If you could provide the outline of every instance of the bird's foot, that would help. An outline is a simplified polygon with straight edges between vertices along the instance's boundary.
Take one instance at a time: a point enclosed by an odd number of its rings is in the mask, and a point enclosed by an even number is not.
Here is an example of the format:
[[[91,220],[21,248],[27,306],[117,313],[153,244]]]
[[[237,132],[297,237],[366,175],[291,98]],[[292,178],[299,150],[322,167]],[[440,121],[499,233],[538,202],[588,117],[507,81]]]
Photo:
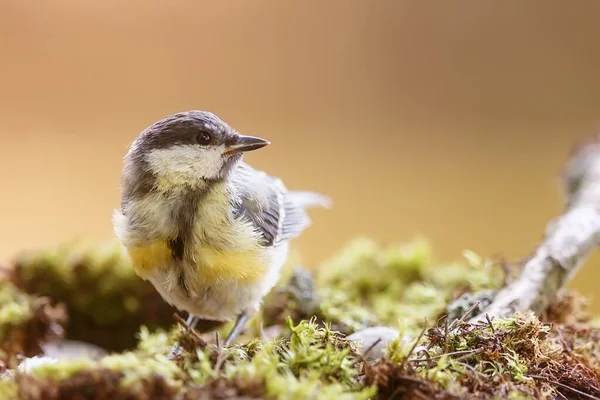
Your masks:
[[[186,329],[188,332],[194,329],[197,324],[199,320],[198,318],[190,314],[185,322]],[[181,353],[182,348],[180,344],[176,343],[172,348],[168,356],[168,358],[172,360],[178,357]]]

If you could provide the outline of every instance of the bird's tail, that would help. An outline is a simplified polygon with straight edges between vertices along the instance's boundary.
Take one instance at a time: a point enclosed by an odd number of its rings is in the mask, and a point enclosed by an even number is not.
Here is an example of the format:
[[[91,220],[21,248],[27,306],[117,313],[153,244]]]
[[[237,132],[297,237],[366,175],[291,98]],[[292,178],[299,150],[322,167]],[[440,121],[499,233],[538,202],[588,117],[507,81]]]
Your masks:
[[[290,239],[298,236],[299,234],[310,226],[312,222],[306,211],[307,208],[316,207],[321,207],[330,208],[332,204],[331,200],[326,196],[312,192],[302,191],[288,191],[285,197],[285,216],[282,229],[285,234],[285,239]]]
[[[330,198],[324,195],[318,193],[306,191],[289,191],[286,196],[296,207],[307,208],[317,207],[332,208],[332,202]]]

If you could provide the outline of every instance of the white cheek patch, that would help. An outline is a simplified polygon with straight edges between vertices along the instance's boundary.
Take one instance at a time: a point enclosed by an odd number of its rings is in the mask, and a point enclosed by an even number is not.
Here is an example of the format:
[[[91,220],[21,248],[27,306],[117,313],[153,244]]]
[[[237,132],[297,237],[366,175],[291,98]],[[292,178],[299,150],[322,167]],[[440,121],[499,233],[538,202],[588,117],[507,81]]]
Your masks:
[[[203,173],[205,178],[212,179],[218,178],[220,176],[223,165],[224,164],[222,155],[225,150],[225,146],[211,146],[207,148],[200,148],[202,154],[196,161],[195,167],[197,167],[197,173]]]
[[[169,185],[186,184],[192,184],[202,179],[214,179],[219,178],[223,165],[222,153],[225,151],[224,146],[215,146],[203,147],[196,145],[177,145],[169,148],[153,150],[148,154],[146,159],[153,173]]]

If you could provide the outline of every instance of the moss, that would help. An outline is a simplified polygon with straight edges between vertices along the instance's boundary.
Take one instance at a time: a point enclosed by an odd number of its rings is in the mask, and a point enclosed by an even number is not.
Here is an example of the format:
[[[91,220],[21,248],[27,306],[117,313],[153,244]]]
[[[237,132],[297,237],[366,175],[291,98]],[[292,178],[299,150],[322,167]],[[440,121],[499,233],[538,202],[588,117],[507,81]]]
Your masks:
[[[265,326],[281,324],[287,315],[297,321],[315,316],[320,320],[329,322],[337,330],[349,334],[366,327],[381,324],[399,326],[409,334],[416,335],[427,320],[435,320],[443,314],[449,302],[464,293],[496,289],[502,286],[504,271],[497,263],[480,257],[469,251],[465,252],[465,261],[441,266],[431,262],[430,248],[426,241],[419,239],[404,245],[392,245],[382,248],[373,241],[366,239],[358,239],[351,242],[336,255],[318,267],[316,279],[308,278],[306,270],[296,269],[287,284],[281,287],[266,299],[263,311]],[[460,308],[454,311],[462,314]]]
[[[150,283],[142,280],[135,273],[124,251],[117,243],[110,242],[100,246],[89,246],[82,244],[68,244],[47,250],[26,252],[17,257],[14,262],[13,281],[25,291],[50,297],[65,304],[69,308],[70,319],[68,329],[70,338],[94,343],[111,350],[121,350],[135,346],[134,334],[143,323],[151,328],[170,326],[173,321],[172,316],[175,310],[166,304],[156,292]]]
[[[33,317],[32,308],[33,301],[31,297],[20,291],[11,284],[5,284],[0,286],[0,341],[4,341],[7,337],[10,331],[16,327],[24,325]]]
[[[182,330],[178,325],[169,331],[162,329],[157,329],[152,332],[145,326],[142,326],[137,336],[138,340],[136,351],[141,354],[148,355],[159,354],[164,355],[168,354],[172,347],[176,342],[178,335],[181,335]]]
[[[368,398],[373,395],[374,389],[359,384],[358,377],[359,371],[355,364],[359,361],[352,345],[340,334],[324,326],[317,324],[315,320],[303,321],[295,326],[289,317],[287,321],[286,338],[263,343],[255,341],[229,350],[224,363],[222,376],[218,375],[212,360],[218,360],[219,356],[213,358],[214,350],[204,350],[199,352],[195,364],[185,367],[190,371],[194,382],[203,386],[192,390],[197,394],[212,395],[206,398],[223,398],[223,393],[235,394],[241,396],[249,393],[260,394],[260,398],[287,399],[321,398],[326,399],[344,398],[353,399]],[[206,393],[207,389],[218,393]]]
[[[158,355],[154,357],[141,358],[133,352],[113,355],[104,358],[99,363],[100,367],[124,374],[121,383],[122,387],[136,391],[142,392],[144,389],[144,381],[156,375],[160,376],[166,382],[169,387],[179,387],[182,383],[177,379],[183,376],[181,371],[174,362],[163,356]]]
[[[0,377],[0,393],[3,397],[2,398],[6,400],[18,400],[18,386],[16,382],[10,378]]]
[[[425,385],[429,391],[459,398],[553,398],[563,392],[572,393],[582,392],[592,396],[599,396],[598,376],[586,359],[585,352],[560,345],[556,339],[561,336],[560,329],[543,323],[531,313],[524,313],[511,318],[495,320],[484,324],[476,324],[460,321],[446,328],[445,324],[429,329],[420,342],[420,350],[414,352],[406,351],[407,346],[394,343],[388,347],[389,356],[379,368],[388,368],[387,373],[402,381],[393,385],[400,385],[407,376],[416,377],[426,381]],[[386,385],[390,386],[388,375]],[[418,390],[412,385],[410,390]]]
[[[377,324],[398,325],[410,335],[416,335],[424,325],[426,320],[434,321],[442,315],[449,303],[463,293],[495,290],[503,285],[504,271],[498,262],[482,258],[469,250],[464,253],[465,261],[443,265],[433,264],[428,243],[421,238],[403,245],[378,246],[375,242],[367,239],[358,239],[348,244],[341,252],[318,267],[317,286],[316,292],[321,300],[319,311],[324,320],[330,321],[337,327],[336,323],[340,323],[343,332],[351,333],[359,329]]]
[[[65,310],[61,305],[53,306],[49,299],[26,294],[8,282],[0,283],[0,361],[12,367],[18,363],[18,356],[37,354],[41,349],[41,345],[48,340],[61,338],[64,332],[63,327],[66,323],[67,317]]]
[[[231,347],[220,349],[213,333],[192,332],[168,318],[161,322],[148,316],[139,278],[135,277],[118,251],[107,249],[76,250],[72,247],[16,263],[16,274],[24,288],[45,288],[74,307],[79,322],[90,324],[110,341],[129,334],[130,350],[95,360],[62,360],[34,368],[30,373],[9,371],[0,382],[0,387],[23,398],[204,399],[244,398],[249,399],[335,399],[414,398],[464,399],[474,398],[549,399],[558,396],[600,396],[598,381],[600,374],[600,332],[581,297],[565,292],[553,304],[541,320],[528,313],[472,325],[464,313],[475,303],[489,298],[504,283],[505,271],[500,263],[466,251],[463,260],[443,265],[433,262],[428,244],[420,239],[404,245],[379,246],[375,242],[363,239],[353,242],[319,268],[316,275],[288,264],[280,284],[266,299],[262,312],[253,319],[243,336]],[[346,335],[375,324],[390,324],[402,334],[386,348],[385,357],[372,363],[359,354]],[[36,318],[37,309],[24,307],[31,298],[16,290],[19,296],[7,295],[5,319],[23,325],[21,318]],[[173,361],[167,356],[176,342],[184,349]],[[64,279],[59,288],[49,288],[41,281]],[[105,305],[116,308],[99,316],[97,307]],[[96,295],[90,287],[92,278],[100,282]],[[222,338],[231,327],[229,323],[219,329]],[[404,341],[406,335],[415,339]]]
[[[359,360],[352,345],[342,335],[312,321],[304,321],[296,325],[288,318],[287,325],[287,339],[280,339],[269,342],[254,341],[222,350],[213,347],[189,348],[180,361],[170,360],[161,353],[169,348],[178,335],[190,334],[178,327],[169,332],[150,333],[145,327],[140,334],[140,342],[134,351],[107,356],[98,361],[86,360],[63,360],[38,366],[26,374],[18,373],[16,381],[19,385],[19,394],[26,398],[60,398],[67,393],[72,394],[75,382],[84,385],[104,385],[101,393],[110,393],[117,398],[139,398],[159,381],[163,389],[174,395],[178,393],[189,398],[225,398],[233,394],[241,396],[254,393],[255,398],[313,398],[318,394],[320,398],[370,398],[375,390],[360,384],[358,380],[359,369],[355,366]],[[150,354],[150,350],[155,345],[157,350],[156,354]]]
[[[29,373],[17,373],[14,381],[18,386],[19,398],[32,399],[44,398],[53,399],[71,398],[84,395],[88,398],[108,398],[127,399],[160,398],[169,398],[180,390],[183,383],[184,374],[180,368],[172,361],[161,355],[146,355],[141,352],[127,352],[107,356],[98,361],[93,361],[89,359],[66,359],[30,367]],[[152,397],[153,392],[157,397]]]
[[[55,362],[41,365],[31,369],[31,375],[37,379],[45,379],[54,381],[58,381],[70,378],[79,373],[95,366],[95,363],[90,360],[83,359],[81,360],[58,360]]]
[[[359,297],[367,297],[374,293],[386,292],[391,295],[399,294],[406,285],[421,278],[421,272],[424,266],[430,263],[430,252],[429,245],[424,240],[417,240],[406,245],[381,248],[373,241],[368,239],[355,239],[340,252],[329,260],[323,263],[319,269],[319,283],[329,285],[355,294]]]

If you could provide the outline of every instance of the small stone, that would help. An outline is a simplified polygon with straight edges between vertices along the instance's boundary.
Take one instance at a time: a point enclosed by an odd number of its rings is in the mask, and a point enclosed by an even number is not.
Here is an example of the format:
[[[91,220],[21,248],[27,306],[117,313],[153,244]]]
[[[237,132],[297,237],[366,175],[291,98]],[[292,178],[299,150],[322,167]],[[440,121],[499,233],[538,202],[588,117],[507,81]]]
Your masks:
[[[371,361],[379,359],[383,357],[385,348],[392,342],[397,339],[400,334],[397,330],[390,327],[382,326],[376,326],[374,327],[369,327],[351,334],[347,338],[359,347],[359,351],[366,359]],[[404,337],[403,341],[408,341],[408,339]]]
[[[279,325],[272,325],[262,330],[262,338],[263,340],[268,341],[275,340],[280,335],[283,330],[283,326]]]
[[[18,371],[22,373],[30,373],[34,369],[41,366],[56,363],[58,360],[52,357],[44,356],[36,356],[29,358],[25,358],[18,366]]]
[[[45,356],[56,359],[78,359],[85,358],[94,360],[98,360],[107,355],[108,355],[107,351],[98,346],[86,342],[71,340],[52,340],[41,345],[43,351]]]

